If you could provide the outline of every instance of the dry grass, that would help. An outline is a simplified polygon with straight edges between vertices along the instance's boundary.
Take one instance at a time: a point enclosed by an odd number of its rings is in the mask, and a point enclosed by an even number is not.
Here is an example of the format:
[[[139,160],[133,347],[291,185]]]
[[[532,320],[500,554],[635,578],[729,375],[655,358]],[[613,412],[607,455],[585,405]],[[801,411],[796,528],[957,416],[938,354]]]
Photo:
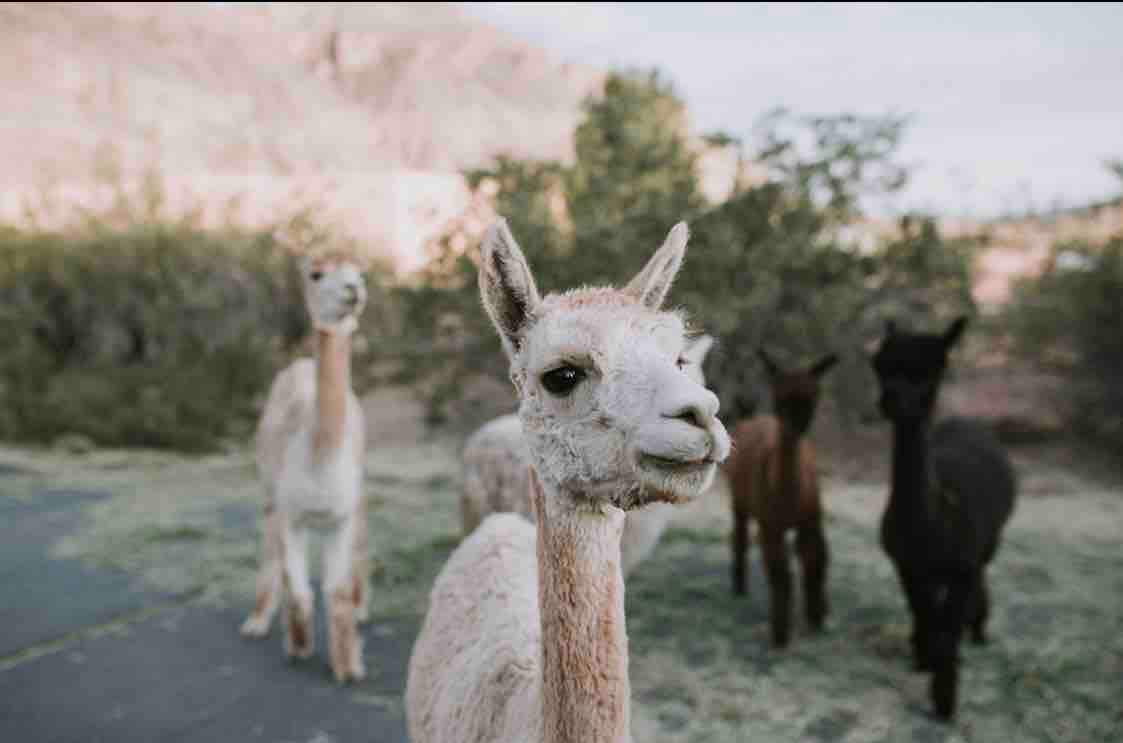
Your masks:
[[[1042,460],[1022,461],[1023,497],[990,577],[995,604],[988,647],[966,646],[960,714],[954,726],[944,726],[929,719],[926,678],[909,670],[907,611],[888,562],[876,544],[876,527],[885,491],[877,476],[855,477],[853,466],[825,465],[831,565],[828,588],[833,611],[824,635],[809,636],[798,618],[792,646],[783,653],[768,646],[766,588],[754,550],[750,598],[734,599],[729,589],[729,525],[723,486],[681,513],[654,554],[629,580],[627,604],[636,727],[646,741],[695,741],[1108,741],[1123,725],[1118,684],[1123,668],[1123,635],[1119,631],[1119,596],[1123,594],[1123,493],[1116,484],[1099,484],[1071,469]],[[0,461],[38,470],[42,474],[10,478],[12,497],[26,497],[42,486],[109,490],[113,497],[89,507],[90,528],[55,546],[56,552],[134,571],[159,589],[202,590],[206,600],[249,608],[257,559],[257,519],[261,496],[247,452],[199,459],[131,452],[96,452],[77,461],[46,453],[4,450]],[[376,620],[418,621],[424,612],[429,585],[458,538],[458,437],[445,436],[426,441],[379,445],[371,451],[366,470],[374,570]]]

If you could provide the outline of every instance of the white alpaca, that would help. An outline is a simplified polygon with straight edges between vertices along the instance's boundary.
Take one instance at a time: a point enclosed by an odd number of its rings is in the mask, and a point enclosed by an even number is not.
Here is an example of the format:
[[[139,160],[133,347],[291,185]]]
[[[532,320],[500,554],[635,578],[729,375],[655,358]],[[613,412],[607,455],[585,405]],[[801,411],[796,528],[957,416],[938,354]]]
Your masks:
[[[684,373],[679,363],[686,344],[683,319],[659,308],[684,257],[687,226],[677,224],[660,250],[625,289],[587,288],[541,298],[520,249],[502,220],[490,229],[481,247],[480,286],[485,306],[502,339],[520,401],[519,415],[532,463],[530,482],[536,525],[512,513],[491,514],[456,548],[434,583],[428,611],[410,660],[406,699],[409,732],[412,743],[492,742],[622,743],[631,739],[628,664],[620,542],[626,512],[654,501],[688,503],[711,485],[717,465],[729,455],[729,437],[717,418],[718,398]]]
[[[460,498],[463,535],[469,535],[488,514],[500,512],[513,512],[532,520],[528,472],[529,456],[518,415],[510,414],[493,419],[468,437],[462,452],[463,487]],[[622,569],[625,577],[651,554],[673,515],[673,508],[665,504],[656,503],[627,514],[621,543]],[[713,337],[702,335],[688,341],[682,355],[685,370],[697,383],[706,386],[702,365],[713,343]]]
[[[359,266],[343,257],[303,258],[301,264],[305,302],[316,332],[316,359],[297,359],[274,379],[259,425],[256,440],[257,467],[265,485],[263,549],[254,610],[241,627],[242,634],[253,637],[266,636],[283,594],[286,600],[285,651],[291,657],[307,658],[314,648],[314,599],[307,568],[309,536],[314,531],[324,535],[323,592],[326,600],[331,669],[340,683],[365,677],[361,639],[355,622],[366,618],[369,589],[366,565],[367,529],[362,488],[365,442],[364,417],[350,380],[350,341],[367,298]]]

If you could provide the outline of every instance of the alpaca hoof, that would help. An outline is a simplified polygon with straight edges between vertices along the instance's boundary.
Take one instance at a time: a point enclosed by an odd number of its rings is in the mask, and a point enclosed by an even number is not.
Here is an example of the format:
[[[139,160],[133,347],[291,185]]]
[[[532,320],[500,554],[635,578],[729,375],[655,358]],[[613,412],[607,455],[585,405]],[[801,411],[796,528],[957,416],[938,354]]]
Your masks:
[[[335,668],[333,671],[337,683],[344,684],[359,682],[366,678],[366,670],[363,662],[360,660],[347,667]]]
[[[934,710],[935,717],[943,721],[949,721],[955,716],[956,700],[956,679],[954,673],[936,673],[932,678],[930,695]]]
[[[269,631],[269,622],[267,618],[259,615],[250,615],[242,625],[240,631],[241,635],[250,638],[262,638],[268,635]]]
[[[311,657],[313,653],[313,649],[311,645],[299,646],[294,646],[291,642],[286,645],[286,654],[289,659],[294,661],[299,660],[303,660]]]
[[[353,684],[366,678],[366,671],[361,662],[358,667],[346,669],[340,669],[336,671],[336,680],[341,684]]]
[[[298,633],[290,632],[286,634],[285,643],[285,651],[290,660],[308,659],[313,653],[314,649],[313,644],[308,637],[310,633],[306,630]]]

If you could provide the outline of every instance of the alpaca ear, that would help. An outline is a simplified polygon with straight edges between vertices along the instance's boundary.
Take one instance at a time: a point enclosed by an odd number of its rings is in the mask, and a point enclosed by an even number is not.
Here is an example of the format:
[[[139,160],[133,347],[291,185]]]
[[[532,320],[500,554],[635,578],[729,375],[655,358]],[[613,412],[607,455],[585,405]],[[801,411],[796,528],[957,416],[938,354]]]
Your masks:
[[[838,354],[831,353],[816,363],[811,369],[811,374],[817,378],[822,376],[828,370],[838,363],[839,359]]]
[[[714,338],[706,333],[689,341],[683,353],[684,356],[694,364],[701,365],[714,344]]]
[[[758,348],[758,355],[765,367],[768,375],[770,378],[774,378],[780,375],[781,371],[779,367],[767,352],[762,348]]]
[[[624,291],[634,296],[645,306],[651,309],[660,308],[682,263],[689,234],[686,222],[679,222],[670,231],[664,243],[655,253],[644,268],[629,282]]]
[[[480,246],[481,259],[478,276],[482,300],[488,314],[499,333],[508,356],[513,360],[515,354],[520,350],[522,335],[530,316],[540,302],[540,297],[532,275],[523,253],[509,230],[505,219],[501,218],[489,228]]]
[[[894,336],[897,332],[897,328],[895,320],[891,319],[887,319],[885,327],[885,332],[886,336]]]
[[[946,348],[952,347],[960,338],[968,322],[968,316],[962,315],[955,319],[944,334],[944,344]]]

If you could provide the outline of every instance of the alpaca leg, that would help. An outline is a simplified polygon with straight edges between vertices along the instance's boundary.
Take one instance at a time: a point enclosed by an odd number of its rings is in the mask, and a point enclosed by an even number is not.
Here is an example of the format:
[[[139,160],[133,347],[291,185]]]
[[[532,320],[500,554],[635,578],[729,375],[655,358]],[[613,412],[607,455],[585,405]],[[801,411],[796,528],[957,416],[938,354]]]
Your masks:
[[[354,542],[354,569],[352,578],[353,592],[353,600],[356,606],[356,618],[361,624],[369,621],[370,611],[369,603],[371,590],[370,581],[369,541],[369,526],[366,516],[365,500],[357,509],[356,518],[356,534]]]
[[[974,644],[982,645],[987,642],[985,627],[990,611],[990,600],[984,574],[981,570],[976,580],[976,586],[974,599],[974,611],[972,619],[972,640]]]
[[[732,556],[732,568],[733,592],[737,595],[745,595],[747,591],[746,572],[746,564],[747,556],[750,546],[749,523],[748,514],[734,509],[733,515]]]
[[[762,545],[766,570],[770,586],[770,602],[772,637],[774,647],[783,648],[788,644],[790,636],[790,621],[792,597],[791,592],[791,571],[783,531],[779,530],[774,531],[762,528]]]
[[[313,594],[307,571],[307,533],[301,529],[293,529],[288,523],[282,526],[284,543],[286,547],[284,554],[284,580],[287,601],[285,646],[286,652],[290,657],[307,658],[312,654],[314,646],[313,621],[314,613]]]
[[[959,647],[963,630],[967,620],[972,598],[975,593],[976,576],[969,573],[950,575],[947,580],[946,596],[937,610],[936,623],[933,629],[931,651],[934,672],[930,689],[930,695],[937,715],[946,720],[954,715],[957,702],[959,663]]]
[[[241,634],[250,637],[263,637],[268,634],[274,616],[282,598],[284,563],[284,555],[281,517],[272,504],[266,504],[263,525],[263,545],[262,562],[257,581],[254,610],[241,626]]]
[[[825,586],[829,560],[829,550],[820,519],[817,518],[799,528],[797,535],[797,548],[803,574],[804,599],[807,623],[815,630],[821,630],[829,609]]]
[[[328,638],[331,666],[337,682],[357,681],[366,677],[362,656],[362,641],[358,631],[356,615],[354,558],[359,529],[357,519],[351,518],[327,540],[324,555],[324,590],[328,603]]]
[[[932,611],[931,588],[919,574],[908,571],[898,565],[898,573],[909,607],[913,622],[911,638],[915,671],[926,672],[932,669],[929,647],[930,620]]]

